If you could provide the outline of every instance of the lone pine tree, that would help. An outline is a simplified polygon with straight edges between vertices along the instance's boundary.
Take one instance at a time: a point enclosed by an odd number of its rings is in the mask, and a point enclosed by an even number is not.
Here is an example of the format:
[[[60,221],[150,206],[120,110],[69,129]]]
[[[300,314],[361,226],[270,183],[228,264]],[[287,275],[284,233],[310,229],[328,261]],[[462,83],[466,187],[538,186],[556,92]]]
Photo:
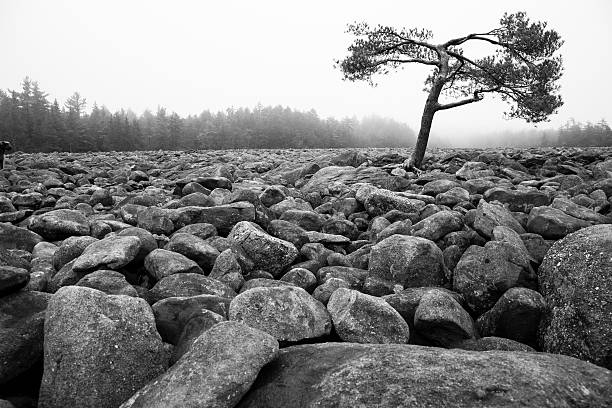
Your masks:
[[[521,118],[533,123],[544,121],[563,104],[557,82],[563,70],[561,57],[555,54],[563,43],[557,31],[547,29],[546,22],[531,22],[524,11],[512,14],[503,14],[498,27],[483,33],[472,33],[465,36],[451,39],[441,44],[432,43],[433,34],[430,30],[414,28],[400,30],[382,25],[372,28],[366,23],[349,24],[347,32],[356,37],[348,49],[350,54],[344,59],[335,62],[344,74],[344,79],[352,81],[365,80],[374,85],[372,77],[376,74],[385,74],[404,65],[413,63],[432,66],[433,70],[425,81],[427,96],[415,149],[406,167],[420,168],[425,153],[434,116],[437,112],[481,101],[485,94],[496,94],[511,105],[506,115],[511,118]],[[470,58],[462,47],[478,41],[493,47],[491,55],[481,58]],[[440,103],[440,96],[451,101],[447,103]]]

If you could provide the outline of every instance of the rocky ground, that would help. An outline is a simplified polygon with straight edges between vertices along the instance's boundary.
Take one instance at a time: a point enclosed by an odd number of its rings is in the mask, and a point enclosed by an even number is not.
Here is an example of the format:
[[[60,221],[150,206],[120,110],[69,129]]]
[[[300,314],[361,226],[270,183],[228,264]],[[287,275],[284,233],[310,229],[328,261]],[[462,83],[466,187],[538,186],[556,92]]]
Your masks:
[[[311,150],[12,154],[0,176],[0,407],[474,407],[607,407],[612,399],[612,180],[612,149],[438,150],[427,156],[422,174],[408,173],[402,169],[407,150]]]

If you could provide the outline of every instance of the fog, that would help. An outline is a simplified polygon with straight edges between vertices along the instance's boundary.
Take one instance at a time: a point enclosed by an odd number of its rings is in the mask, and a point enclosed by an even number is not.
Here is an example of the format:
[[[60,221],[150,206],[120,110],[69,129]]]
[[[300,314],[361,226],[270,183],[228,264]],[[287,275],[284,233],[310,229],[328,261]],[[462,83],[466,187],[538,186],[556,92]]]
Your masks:
[[[565,72],[560,85],[565,104],[549,123],[541,125],[538,129],[557,128],[571,118],[583,121],[612,120],[607,98],[612,92],[612,82],[605,79],[612,64],[612,30],[608,21],[612,13],[612,3],[604,0],[562,1],[447,1],[425,2],[391,1],[312,1],[299,3],[283,1],[236,1],[214,2],[192,1],[27,1],[0,0],[0,47],[3,62],[0,66],[0,88],[18,89],[23,78],[28,75],[53,97],[63,102],[76,90],[86,97],[90,108],[94,101],[113,110],[129,108],[139,113],[147,109],[155,111],[160,105],[183,116],[233,107],[253,107],[257,105],[281,105],[305,111],[314,109],[323,117],[365,117],[372,114],[402,122],[417,130],[426,95],[421,91],[429,69],[421,66],[411,67],[378,79],[378,86],[342,81],[340,72],[333,68],[333,61],[344,56],[351,39],[344,31],[347,23],[364,20],[374,24],[426,27],[434,31],[436,41],[444,41],[450,37],[493,28],[505,11],[525,10],[533,20],[545,20],[566,40],[561,52],[564,58]],[[454,145],[468,144],[491,132],[528,130],[534,127],[521,121],[503,119],[505,104],[487,97],[485,101],[438,113],[432,130],[433,138],[443,139]]]

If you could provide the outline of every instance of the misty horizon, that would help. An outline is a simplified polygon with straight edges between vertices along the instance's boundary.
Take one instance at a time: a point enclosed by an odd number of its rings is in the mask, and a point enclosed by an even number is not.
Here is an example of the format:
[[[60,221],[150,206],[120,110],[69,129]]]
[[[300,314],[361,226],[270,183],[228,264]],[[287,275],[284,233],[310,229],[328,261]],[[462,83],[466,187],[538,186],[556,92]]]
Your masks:
[[[59,100],[64,101],[76,90],[93,105],[94,101],[114,112],[123,108],[141,112],[162,106],[183,116],[196,115],[205,110],[217,112],[232,108],[279,105],[302,111],[313,109],[322,117],[347,118],[374,115],[391,118],[418,130],[426,94],[421,91],[429,68],[411,67],[377,78],[378,87],[344,81],[334,62],[345,55],[350,38],[345,32],[346,24],[358,21],[431,29],[437,41],[496,26],[505,11],[525,10],[531,19],[545,21],[560,33],[565,43],[561,49],[566,70],[561,80],[561,94],[566,102],[559,112],[537,128],[522,121],[504,119],[505,104],[494,98],[437,114],[431,135],[463,135],[494,131],[558,128],[572,118],[581,121],[612,120],[604,97],[612,92],[612,83],[601,81],[612,62],[611,31],[605,16],[612,14],[612,5],[604,1],[589,0],[581,3],[581,8],[559,6],[559,2],[513,2],[512,7],[473,0],[470,8],[465,3],[444,2],[439,6],[443,13],[433,13],[428,6],[402,5],[390,1],[374,6],[366,2],[337,3],[329,4],[318,2],[295,6],[273,1],[252,3],[236,2],[207,6],[194,2],[184,2],[172,7],[160,2],[105,3],[103,8],[87,2],[65,1],[3,2],[0,6],[0,47],[8,64],[0,65],[0,89],[16,88],[25,75],[29,76]],[[584,60],[589,53],[598,56],[594,63]]]

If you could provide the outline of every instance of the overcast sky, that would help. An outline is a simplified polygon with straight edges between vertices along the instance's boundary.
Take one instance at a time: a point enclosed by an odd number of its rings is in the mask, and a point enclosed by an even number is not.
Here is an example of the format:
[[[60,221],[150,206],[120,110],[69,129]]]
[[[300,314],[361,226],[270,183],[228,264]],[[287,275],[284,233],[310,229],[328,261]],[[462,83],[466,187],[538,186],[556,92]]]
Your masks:
[[[543,20],[560,33],[565,42],[560,52],[564,56],[565,74],[561,82],[565,104],[545,127],[562,125],[571,116],[581,121],[605,119],[612,123],[610,70],[612,66],[612,0],[477,1],[473,0],[399,1],[265,1],[179,1],[0,0],[0,88],[16,89],[26,75],[38,81],[43,90],[63,101],[76,90],[91,104],[96,101],[112,110],[129,107],[137,113],[161,105],[182,115],[196,114],[205,109],[215,111],[233,107],[254,107],[257,103],[288,106],[302,110],[315,108],[321,117],[361,116],[372,114],[394,118],[417,129],[426,95],[422,90],[428,67],[411,67],[378,79],[379,87],[342,81],[340,72],[333,68],[333,60],[344,57],[351,38],[344,32],[347,23],[364,20],[374,24],[428,28],[434,31],[434,40],[442,42],[451,37],[494,28],[505,11],[526,11],[532,20]],[[489,100],[438,113],[432,131],[447,137],[457,134],[529,128],[523,121],[503,119],[504,103]]]

